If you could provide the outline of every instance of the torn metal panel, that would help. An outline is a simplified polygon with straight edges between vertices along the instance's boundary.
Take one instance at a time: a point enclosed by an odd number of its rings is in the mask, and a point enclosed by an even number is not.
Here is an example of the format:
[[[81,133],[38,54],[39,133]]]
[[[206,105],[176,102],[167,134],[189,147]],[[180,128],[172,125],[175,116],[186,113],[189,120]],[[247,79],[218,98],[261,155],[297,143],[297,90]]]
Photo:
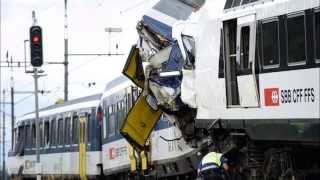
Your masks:
[[[169,60],[170,55],[171,53],[172,47],[170,46],[168,47],[167,47],[159,51],[160,52],[152,56],[149,60],[150,64],[152,67],[153,68],[157,68],[155,69],[161,68],[163,63]]]
[[[158,37],[159,36],[169,41],[172,41],[172,27],[168,25],[164,22],[161,22],[156,19],[153,18],[148,16],[144,15],[141,22],[144,26],[149,32],[153,33],[154,38]]]
[[[130,53],[127,59],[127,61],[122,72],[122,73],[130,79],[138,86],[143,89],[145,78],[143,70],[142,62],[139,53],[139,49],[136,48],[136,45],[135,45],[133,46],[132,47]]]
[[[195,79],[195,71],[193,70],[188,70],[184,69],[182,70],[183,74],[183,77],[181,85],[181,99],[183,102],[184,103],[188,105],[192,108],[197,108],[196,97]]]
[[[132,48],[123,72],[128,77],[138,86],[144,90],[134,106],[128,114],[124,124],[121,129],[121,134],[137,149],[141,151],[145,149],[145,144],[152,130],[163,112],[170,116],[170,119],[176,122],[177,126],[181,129],[184,138],[189,141],[195,137],[194,117],[196,116],[196,110],[189,107],[196,107],[195,98],[195,94],[191,92],[184,93],[184,99],[189,103],[184,103],[181,98],[181,85],[183,81],[182,73],[183,69],[195,69],[195,41],[192,37],[186,36],[178,43],[183,43],[182,51],[187,55],[183,57],[182,52],[178,44],[177,37],[173,37],[173,29],[178,21],[187,20],[194,10],[202,6],[205,0],[160,0],[142,19],[137,25],[137,29],[139,36],[138,44]],[[184,82],[185,87],[191,86],[194,89],[194,82]],[[192,71],[186,80],[190,79],[194,80],[194,72]],[[181,33],[178,35],[181,40]],[[142,62],[145,63],[143,67]]]
[[[137,101],[128,114],[125,121],[122,126],[120,130],[120,132],[128,141],[131,145],[132,145],[137,149],[142,150],[145,148],[145,144],[149,136],[156,124],[160,118],[162,113],[162,110],[158,109],[159,110],[155,110],[149,106],[147,100],[146,101],[146,96],[140,95]]]

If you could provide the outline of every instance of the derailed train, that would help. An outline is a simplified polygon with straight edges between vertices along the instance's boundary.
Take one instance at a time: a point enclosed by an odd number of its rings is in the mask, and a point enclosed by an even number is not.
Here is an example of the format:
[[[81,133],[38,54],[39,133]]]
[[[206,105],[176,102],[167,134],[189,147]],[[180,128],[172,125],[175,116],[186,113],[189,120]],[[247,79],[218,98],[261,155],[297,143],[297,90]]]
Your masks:
[[[121,76],[107,84],[104,93],[81,98],[69,101],[63,104],[54,105],[40,110],[40,166],[36,162],[36,154],[35,143],[36,139],[35,130],[35,120],[34,113],[27,114],[19,119],[16,124],[14,134],[14,145],[8,156],[8,172],[13,177],[18,177],[24,179],[33,179],[39,172],[43,179],[127,179],[130,174],[135,177],[146,175],[158,178],[183,175],[184,178],[193,176],[197,161],[196,150],[189,147],[181,137],[180,131],[175,127],[163,116],[156,126],[149,139],[149,152],[138,152],[133,149],[120,134],[119,130],[124,119],[127,113],[135,102],[139,94],[139,89],[132,84],[127,78]],[[144,174],[134,173],[138,171],[145,171]],[[152,174],[148,171],[153,168]],[[169,141],[175,139],[177,141]]]
[[[208,1],[186,1],[191,4],[194,12],[188,14],[188,7],[180,7],[179,11],[169,13],[155,8],[138,24],[139,42],[132,50],[123,73],[144,90],[143,94],[149,108],[165,113],[180,129],[183,137],[190,146],[209,149],[225,153],[233,164],[235,178],[244,179],[320,179],[320,160],[318,154],[320,147],[320,6],[320,0],[242,0]],[[140,117],[129,114],[134,112],[129,113],[121,132],[124,136],[135,148],[143,150],[148,134],[141,131],[142,136],[137,136],[135,129],[142,128],[140,124],[133,125]],[[155,113],[148,124],[155,124],[159,118]]]

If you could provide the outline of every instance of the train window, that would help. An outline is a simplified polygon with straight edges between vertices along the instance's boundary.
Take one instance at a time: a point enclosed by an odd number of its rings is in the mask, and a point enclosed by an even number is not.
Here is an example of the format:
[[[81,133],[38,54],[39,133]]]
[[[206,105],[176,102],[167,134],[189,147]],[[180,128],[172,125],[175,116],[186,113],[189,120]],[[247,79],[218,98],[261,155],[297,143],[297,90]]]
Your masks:
[[[227,0],[224,8],[225,9],[231,8],[233,3],[233,0]]]
[[[241,2],[241,0],[233,0],[233,5],[231,6],[235,7],[239,6]]]
[[[128,93],[127,96],[127,111],[128,113],[131,108],[132,106],[132,97],[130,93]]]
[[[268,21],[262,22],[262,36],[263,64],[266,68],[270,67],[274,67],[274,66],[278,67],[279,63],[279,40],[278,25],[278,21],[274,20],[270,20],[272,21]]]
[[[18,136],[17,133],[17,129],[14,130],[15,138],[15,142],[14,144],[20,143],[24,143],[26,142],[22,142],[24,138],[25,134],[24,130],[25,126],[19,126],[18,129]]]
[[[242,0],[242,5],[250,3],[250,0]]]
[[[51,132],[50,130],[51,134],[50,132],[51,140],[51,145],[55,146],[56,144],[56,119],[55,118],[51,120]]]
[[[71,119],[70,117],[66,117],[65,120],[65,125],[64,129],[65,131],[64,135],[65,134],[64,136],[65,140],[64,139],[65,143],[66,144],[70,144],[70,131],[71,123]]]
[[[138,92],[139,94],[138,89],[137,87],[133,87],[132,89],[132,93],[133,99],[132,104],[134,104],[138,98],[138,94],[139,96]]]
[[[218,76],[219,78],[223,78],[224,76],[224,67],[223,52],[223,32],[221,29],[220,42],[220,49],[219,64],[219,69]]]
[[[46,148],[49,144],[49,121],[46,121],[44,124],[44,140],[45,146]]]
[[[40,143],[40,147],[43,147],[44,146],[44,142],[43,133],[44,132],[43,129],[43,124],[42,120],[40,120],[39,133]]]
[[[14,128],[13,133],[13,145],[12,150],[14,150],[16,145],[18,141],[17,131],[18,133],[19,131],[18,129],[18,132],[16,128]],[[21,127],[17,128],[20,129],[20,128]]]
[[[57,136],[58,134],[58,143],[59,145],[63,145],[63,136],[64,138],[63,133],[63,119],[61,118],[59,119],[58,120],[58,131],[57,129],[58,133]]]
[[[117,112],[116,110],[117,114],[116,116],[117,118],[117,124],[118,122],[117,126],[120,127],[121,123],[120,122],[122,118],[121,116],[122,114],[121,110],[122,111],[121,105],[121,101],[120,101],[118,102],[117,103]],[[117,128],[117,133],[119,133],[119,129],[121,128]]]
[[[103,129],[103,137],[106,138],[107,138],[108,126],[107,120],[108,118],[108,110],[106,107],[104,110],[103,125],[104,129],[103,127],[104,131]]]
[[[125,104],[123,100],[122,99],[119,103],[118,101],[118,127],[120,128],[117,128],[118,130],[117,129],[118,133],[120,129],[124,120],[125,116],[125,108],[124,104]]]
[[[114,105],[110,106],[109,107],[109,116],[108,114],[109,119],[106,121],[109,121],[109,129],[108,127],[109,137],[116,135],[115,134],[116,117],[115,110],[116,106]]]
[[[30,124],[26,125],[26,138],[27,136],[26,141],[26,147],[29,148],[31,147],[31,138],[30,125],[28,125]]]
[[[74,144],[78,144],[79,140],[79,122],[78,117],[76,114],[74,117],[73,115],[72,122],[72,143]]]
[[[300,14],[295,14],[290,16],[288,16],[287,23],[287,35],[288,55],[288,63],[290,64],[295,63],[293,64],[300,63],[306,60],[305,35],[305,16]]]
[[[238,73],[240,70],[240,73],[245,71],[249,69],[250,69],[249,64],[249,57],[250,33],[250,27],[248,26],[246,26],[241,28],[241,33],[240,50],[240,64],[236,67],[240,68],[238,69]]]
[[[315,18],[314,24],[315,22],[315,32],[314,30],[315,34],[315,56],[317,60],[318,63],[320,63],[320,9],[319,9],[315,11],[315,16],[314,20]]]
[[[32,123],[32,147],[34,148],[36,145],[36,129],[34,121]]]
[[[87,115],[87,123],[86,128],[87,142],[90,142],[91,135],[90,137],[91,130],[90,132],[91,124],[91,115],[89,112]]]

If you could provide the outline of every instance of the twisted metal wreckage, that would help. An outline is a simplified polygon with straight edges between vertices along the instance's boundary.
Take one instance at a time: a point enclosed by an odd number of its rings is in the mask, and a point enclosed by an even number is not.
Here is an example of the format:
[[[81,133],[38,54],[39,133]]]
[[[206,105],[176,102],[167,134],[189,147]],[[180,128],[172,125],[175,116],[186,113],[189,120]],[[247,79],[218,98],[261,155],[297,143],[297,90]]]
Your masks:
[[[195,134],[194,119],[196,115],[196,109],[191,107],[182,101],[181,97],[182,71],[184,69],[190,70],[194,69],[194,39],[189,36],[181,35],[183,43],[179,45],[178,40],[173,37],[173,26],[180,21],[187,20],[193,11],[197,11],[203,4],[205,0],[160,0],[152,9],[149,13],[143,16],[141,21],[137,25],[137,31],[139,35],[138,43],[132,47],[123,71],[124,74],[143,90],[134,106],[130,111],[121,129],[121,133],[137,150],[143,150],[152,130],[163,113],[181,130],[183,138],[189,143],[196,138]],[[184,59],[181,49],[186,54]]]

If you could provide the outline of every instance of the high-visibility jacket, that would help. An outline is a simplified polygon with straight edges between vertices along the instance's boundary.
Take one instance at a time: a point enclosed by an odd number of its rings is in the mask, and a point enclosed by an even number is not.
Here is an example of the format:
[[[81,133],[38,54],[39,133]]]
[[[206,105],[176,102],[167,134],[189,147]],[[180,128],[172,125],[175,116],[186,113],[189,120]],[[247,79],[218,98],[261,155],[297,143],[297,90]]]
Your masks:
[[[199,168],[200,172],[203,171],[211,169],[219,169],[221,165],[221,159],[222,155],[221,153],[211,152],[209,153],[204,156],[199,164],[198,170]]]

